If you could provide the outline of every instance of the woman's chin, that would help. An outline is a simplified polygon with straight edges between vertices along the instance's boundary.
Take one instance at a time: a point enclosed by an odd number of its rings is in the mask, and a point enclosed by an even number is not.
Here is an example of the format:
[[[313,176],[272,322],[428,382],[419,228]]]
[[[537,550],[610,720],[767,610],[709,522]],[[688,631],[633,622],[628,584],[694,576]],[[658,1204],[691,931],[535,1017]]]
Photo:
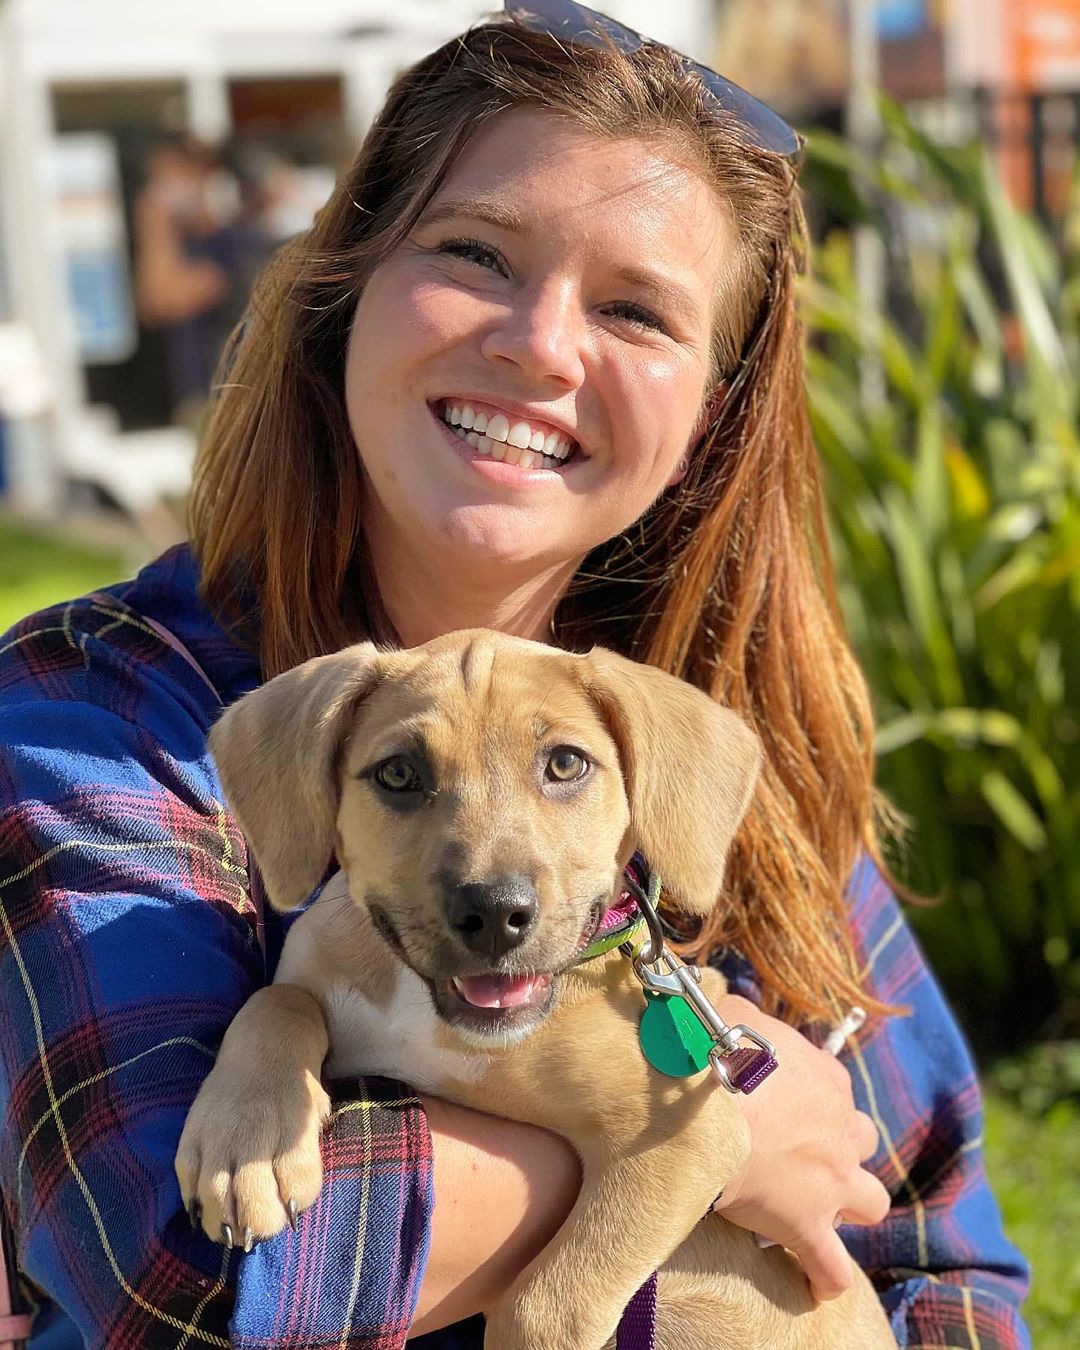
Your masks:
[[[497,568],[504,572],[522,573],[522,579],[566,566],[573,568],[589,549],[582,550],[580,533],[573,535],[566,522],[542,519],[530,512],[501,505],[486,504],[455,507],[443,515],[438,534],[444,542],[447,565],[466,569]]]

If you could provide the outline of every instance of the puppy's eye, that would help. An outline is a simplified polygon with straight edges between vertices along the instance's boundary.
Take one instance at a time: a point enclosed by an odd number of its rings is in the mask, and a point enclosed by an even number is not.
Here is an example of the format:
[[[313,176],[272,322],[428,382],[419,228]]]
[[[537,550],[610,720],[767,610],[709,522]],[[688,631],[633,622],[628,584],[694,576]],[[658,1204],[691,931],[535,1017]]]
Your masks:
[[[559,747],[550,754],[546,769],[547,778],[560,782],[569,782],[582,778],[588,771],[590,765],[581,753],[569,747]]]
[[[411,762],[405,756],[394,756],[380,763],[373,773],[374,781],[384,790],[395,793],[404,793],[419,792],[423,790],[421,779]]]

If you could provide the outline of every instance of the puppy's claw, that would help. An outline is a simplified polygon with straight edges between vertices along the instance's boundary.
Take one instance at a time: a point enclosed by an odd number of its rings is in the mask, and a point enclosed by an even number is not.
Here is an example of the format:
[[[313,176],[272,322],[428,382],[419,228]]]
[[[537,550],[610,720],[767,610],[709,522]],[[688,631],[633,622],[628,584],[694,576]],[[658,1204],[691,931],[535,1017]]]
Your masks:
[[[197,1196],[192,1196],[189,1200],[187,1206],[187,1213],[192,1231],[197,1231],[200,1226],[202,1214],[202,1206],[200,1201]]]
[[[222,1225],[222,1241],[227,1251],[234,1247],[234,1241],[232,1229],[228,1223]]]
[[[244,1230],[243,1239],[243,1244],[245,1253],[251,1253],[254,1245],[253,1229],[248,1225]]]
[[[290,1225],[294,1232],[298,1229],[298,1213],[295,1199],[290,1198],[287,1205],[288,1216]]]

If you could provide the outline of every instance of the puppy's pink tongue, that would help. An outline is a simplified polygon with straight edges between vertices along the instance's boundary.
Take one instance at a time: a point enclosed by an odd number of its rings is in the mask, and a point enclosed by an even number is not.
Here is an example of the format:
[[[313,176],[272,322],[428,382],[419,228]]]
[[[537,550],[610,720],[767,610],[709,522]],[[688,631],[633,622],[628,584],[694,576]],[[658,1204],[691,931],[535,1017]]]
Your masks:
[[[459,995],[473,1006],[487,1008],[501,1008],[516,1007],[539,1002],[545,997],[552,978],[547,974],[524,976],[504,976],[494,975],[467,977],[455,977],[452,983]]]

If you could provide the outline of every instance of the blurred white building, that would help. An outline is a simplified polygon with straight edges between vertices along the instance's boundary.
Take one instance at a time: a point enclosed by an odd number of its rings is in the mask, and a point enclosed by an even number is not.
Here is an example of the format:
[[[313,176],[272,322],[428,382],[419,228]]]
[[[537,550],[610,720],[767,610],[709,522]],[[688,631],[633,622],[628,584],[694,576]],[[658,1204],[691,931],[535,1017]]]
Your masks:
[[[472,0],[139,0],[0,0],[0,339],[0,418],[7,499],[21,510],[51,511],[72,481],[89,484],[132,512],[185,488],[194,451],[192,431],[170,423],[159,337],[137,321],[132,297],[130,225],[145,149],[164,133],[188,132],[213,145],[239,133],[286,150],[298,188],[279,222],[282,230],[302,228],[328,190],[337,163],[357,144],[396,72],[481,16],[491,6]],[[603,8],[632,26],[706,58],[714,15],[711,0],[607,0]],[[2,397],[13,385],[35,397]]]

